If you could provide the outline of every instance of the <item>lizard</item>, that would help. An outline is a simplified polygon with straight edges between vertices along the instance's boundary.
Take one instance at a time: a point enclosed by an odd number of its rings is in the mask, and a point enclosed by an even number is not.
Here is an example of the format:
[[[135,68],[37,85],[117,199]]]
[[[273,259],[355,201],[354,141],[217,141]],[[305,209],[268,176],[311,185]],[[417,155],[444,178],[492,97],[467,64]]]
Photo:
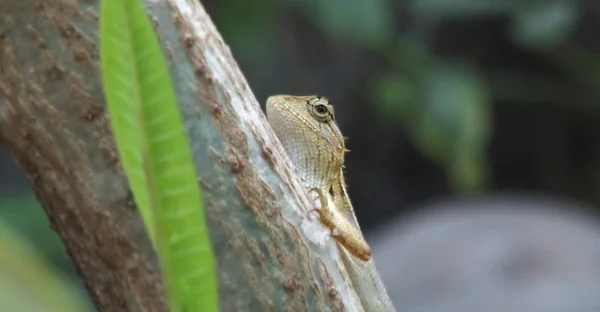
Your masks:
[[[341,258],[355,290],[366,312],[395,311],[395,310],[379,277],[371,257],[371,250],[361,231],[348,194],[343,172],[346,149],[345,140],[335,120],[333,104],[326,98],[321,96],[307,96],[275,95],[268,98],[266,102],[267,120],[290,158],[308,191],[316,201],[316,209],[322,223],[331,230],[331,235],[336,240]]]

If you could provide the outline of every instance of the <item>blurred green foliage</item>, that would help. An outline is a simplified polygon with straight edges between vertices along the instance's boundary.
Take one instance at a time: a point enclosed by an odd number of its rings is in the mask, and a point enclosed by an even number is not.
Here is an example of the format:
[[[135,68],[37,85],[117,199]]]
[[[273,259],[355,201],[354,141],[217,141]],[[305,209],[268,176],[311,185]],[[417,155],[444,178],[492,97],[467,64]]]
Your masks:
[[[67,255],[59,237],[50,227],[50,224],[45,213],[35,197],[29,192],[19,196],[11,197],[0,197],[0,221],[11,226],[12,230],[24,240],[31,244],[33,248],[40,252],[40,256],[51,266],[73,277],[73,283],[80,284],[76,279],[75,274],[75,269]]]
[[[318,27],[324,32],[337,39],[350,42],[367,47],[374,48],[383,48],[392,38],[394,27],[391,6],[391,2],[387,0],[353,1],[350,3],[346,0],[293,0],[299,9]]]
[[[474,70],[465,66],[447,65],[430,66],[420,74],[414,86],[415,92],[411,102],[395,106],[393,105],[407,99],[406,95],[395,92],[396,88],[393,82],[383,82],[374,94],[375,99],[380,94],[387,94],[386,98],[381,98],[374,102],[384,105],[382,108],[384,112],[400,110],[399,120],[406,125],[416,146],[424,153],[449,170],[452,184],[464,190],[476,190],[485,184],[485,150],[489,135],[490,116],[489,107],[489,96],[479,74]],[[415,101],[420,105],[412,105]]]
[[[490,108],[496,86],[488,83],[497,77],[487,77],[474,66],[467,65],[464,60],[441,60],[428,51],[430,32],[443,21],[462,19],[488,18],[502,16],[511,19],[505,35],[523,48],[542,52],[565,43],[580,15],[578,1],[504,0],[500,1],[460,0],[407,0],[403,1],[385,0],[366,1],[356,0],[263,0],[252,2],[257,8],[251,9],[249,2],[242,0],[229,0],[217,5],[215,21],[242,63],[249,63],[251,68],[258,68],[265,59],[258,56],[274,46],[266,33],[272,34],[284,12],[293,11],[299,12],[328,38],[361,49],[372,51],[384,57],[393,66],[371,80],[371,103],[378,108],[382,115],[392,117],[393,121],[406,127],[416,147],[426,156],[435,161],[447,171],[450,184],[459,192],[481,191],[488,185],[486,151],[493,126],[490,115]],[[393,12],[408,11],[411,22],[408,29],[400,30],[398,17]],[[534,77],[531,85],[548,89],[543,77]],[[569,57],[558,57],[553,60],[570,69]],[[540,96],[527,90],[516,95]],[[257,51],[257,54],[246,55],[247,51]]]
[[[0,245],[2,249],[0,256],[0,311],[22,311],[35,312],[39,311],[74,312],[93,311],[93,308],[72,274],[70,278],[46,259],[50,258],[61,265],[63,271],[71,265],[66,257],[56,234],[50,231],[41,209],[29,196],[22,201],[17,200],[7,201],[3,200],[0,204],[0,210],[4,220],[0,219]],[[38,253],[44,252],[47,256]],[[14,230],[18,227],[20,231]],[[30,243],[35,240],[35,244]]]

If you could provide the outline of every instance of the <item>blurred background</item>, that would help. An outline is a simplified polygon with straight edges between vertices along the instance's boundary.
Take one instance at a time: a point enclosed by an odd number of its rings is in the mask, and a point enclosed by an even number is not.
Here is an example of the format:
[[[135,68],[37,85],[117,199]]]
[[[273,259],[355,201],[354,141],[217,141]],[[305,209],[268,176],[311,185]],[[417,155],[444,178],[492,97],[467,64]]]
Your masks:
[[[229,46],[263,109],[266,97],[273,94],[320,95],[328,97],[336,107],[336,119],[347,140],[346,177],[358,219],[373,248],[375,261],[399,312],[453,312],[522,311],[583,312],[600,311],[600,224],[597,219],[600,196],[600,45],[596,30],[600,29],[600,2],[593,0],[253,0],[214,0],[202,2]],[[0,219],[11,225],[59,274],[81,291],[81,285],[59,239],[50,229],[46,218],[9,155],[0,152]]]

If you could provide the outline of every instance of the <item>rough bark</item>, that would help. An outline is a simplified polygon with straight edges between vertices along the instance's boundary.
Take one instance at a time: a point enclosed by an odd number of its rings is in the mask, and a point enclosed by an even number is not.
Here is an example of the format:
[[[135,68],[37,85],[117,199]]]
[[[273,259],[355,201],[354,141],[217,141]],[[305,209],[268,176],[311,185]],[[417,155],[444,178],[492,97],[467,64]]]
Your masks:
[[[0,0],[0,142],[16,159],[56,231],[59,235],[100,311],[165,311],[166,307],[154,254],[135,208],[130,201],[128,185],[121,169],[106,114],[100,81],[97,38],[99,0]],[[308,201],[286,155],[270,129],[240,70],[201,5],[194,0],[147,1],[148,11],[154,21],[168,59],[174,84],[184,115],[194,154],[198,175],[203,187],[211,238],[217,258],[222,311],[361,311],[359,300],[350,286],[333,241],[327,238],[327,230],[315,219],[307,218]]]

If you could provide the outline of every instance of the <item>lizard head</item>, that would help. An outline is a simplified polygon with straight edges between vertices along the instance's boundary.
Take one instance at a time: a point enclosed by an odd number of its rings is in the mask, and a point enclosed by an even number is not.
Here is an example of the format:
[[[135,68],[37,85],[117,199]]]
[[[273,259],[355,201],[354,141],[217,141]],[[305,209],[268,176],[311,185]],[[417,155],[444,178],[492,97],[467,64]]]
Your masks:
[[[343,166],[343,160],[345,149],[344,139],[335,121],[333,106],[327,98],[319,96],[303,96],[278,95],[267,98],[266,109],[267,117],[272,128],[288,154],[306,182],[311,187],[323,187],[333,181]]]

